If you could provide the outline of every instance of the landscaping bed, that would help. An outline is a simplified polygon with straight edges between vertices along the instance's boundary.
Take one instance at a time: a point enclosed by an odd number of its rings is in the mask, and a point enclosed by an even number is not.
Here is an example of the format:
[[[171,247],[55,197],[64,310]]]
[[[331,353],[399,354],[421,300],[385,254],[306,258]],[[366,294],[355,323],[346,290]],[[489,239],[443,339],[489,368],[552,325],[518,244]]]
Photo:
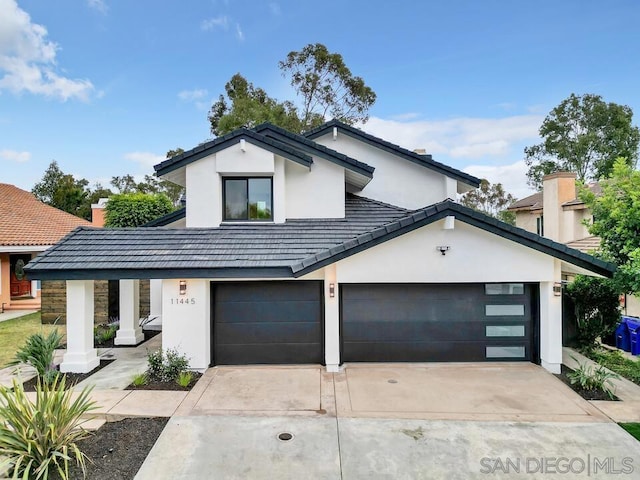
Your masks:
[[[114,480],[133,479],[168,421],[168,418],[132,418],[114,422],[108,422],[101,427],[88,438],[78,442],[79,449],[86,454],[90,460],[86,462],[87,474],[86,479],[97,480]],[[83,479],[81,469],[74,464],[70,469],[70,480]]]
[[[621,352],[602,348],[595,349],[581,350],[580,352],[588,358],[640,386],[640,361],[627,358]]]
[[[140,344],[136,345],[114,345],[115,336],[114,332],[113,337],[99,341],[96,337],[95,346],[97,348],[128,348],[135,348],[141,345],[161,333],[161,330],[143,330],[144,340]]]
[[[100,364],[96,368],[89,372],[85,373],[66,373],[62,374],[66,379],[65,384],[66,388],[71,388],[80,382],[84,380],[94,374],[114,361],[116,359],[109,359],[107,360],[101,359]],[[37,377],[35,377],[23,383],[23,387],[26,392],[32,392],[36,390],[37,381]]]
[[[135,385],[133,383],[126,387],[125,390],[160,390],[183,391],[190,391],[203,374],[196,372],[192,372],[192,378],[188,385],[183,387],[175,381],[161,381],[152,379],[148,379],[146,384],[140,385]]]
[[[582,388],[577,384],[572,384],[569,375],[573,373],[574,370],[562,364],[560,374],[556,374],[556,377],[571,388],[583,398],[586,400],[595,400],[618,401],[620,400],[614,394],[613,398],[603,390],[598,388],[590,389],[589,390]]]

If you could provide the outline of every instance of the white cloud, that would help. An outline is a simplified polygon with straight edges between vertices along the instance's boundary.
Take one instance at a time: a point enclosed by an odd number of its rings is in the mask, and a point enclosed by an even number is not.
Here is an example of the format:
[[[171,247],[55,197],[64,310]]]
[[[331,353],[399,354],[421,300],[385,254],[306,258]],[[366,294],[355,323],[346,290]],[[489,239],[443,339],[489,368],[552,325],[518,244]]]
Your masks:
[[[187,101],[196,101],[202,99],[208,95],[208,91],[205,89],[194,89],[192,90],[184,90],[178,93],[178,97],[182,100]]]
[[[243,31],[242,31],[239,23],[236,23],[236,35],[238,39],[238,40],[243,41],[245,37],[244,36]]]
[[[167,158],[163,155],[158,155],[153,153],[147,152],[130,152],[124,154],[124,158],[128,160],[133,161],[140,164],[141,166],[146,168],[151,167],[165,160]]]
[[[0,0],[0,67],[0,90],[7,90],[17,94],[24,92],[56,98],[66,101],[71,98],[75,98],[87,101],[95,86],[88,80],[84,79],[72,79],[59,75],[55,70],[58,45],[47,38],[47,31],[45,27],[31,22],[30,16],[23,10],[19,8],[15,0]]]
[[[496,166],[486,165],[470,165],[462,170],[479,178],[484,178],[488,180],[492,183],[501,183],[507,193],[510,193],[519,199],[521,199],[534,193],[534,191],[527,186],[527,180],[526,173],[528,169],[523,159],[512,164]]]
[[[4,160],[12,161],[20,163],[27,162],[31,157],[31,153],[26,151],[21,152],[7,149],[2,149],[4,150],[0,150],[0,158]]]
[[[538,139],[538,129],[543,117],[536,115],[521,115],[501,118],[472,118],[464,117],[441,120],[422,120],[408,121],[386,120],[375,117],[371,117],[363,129],[377,136],[381,137],[410,149],[425,148],[429,153],[446,155],[451,157],[473,160],[482,159],[488,156],[506,156],[512,147],[524,141]]]
[[[220,29],[228,30],[229,22],[229,18],[225,15],[219,15],[219,16],[207,19],[201,22],[201,29],[205,31],[213,30],[217,28],[222,28]]]
[[[91,8],[95,10],[104,15],[106,15],[108,11],[108,7],[104,0],[87,0],[87,5]]]

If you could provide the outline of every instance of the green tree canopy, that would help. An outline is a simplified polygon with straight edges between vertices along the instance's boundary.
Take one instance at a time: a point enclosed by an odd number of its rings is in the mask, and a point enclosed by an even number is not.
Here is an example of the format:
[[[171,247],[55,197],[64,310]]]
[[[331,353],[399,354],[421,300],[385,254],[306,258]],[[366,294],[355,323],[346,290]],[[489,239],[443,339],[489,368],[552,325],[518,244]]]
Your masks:
[[[479,188],[468,192],[463,195],[460,200],[461,204],[487,214],[512,225],[515,225],[515,213],[508,211],[507,207],[517,200],[515,197],[505,191],[501,183],[491,184],[487,179],[482,179]]]
[[[368,120],[368,110],[375,103],[376,95],[363,79],[352,74],[340,54],[330,53],[324,45],[318,43],[306,45],[300,52],[293,51],[289,53],[284,61],[279,62],[279,67],[285,77],[288,78],[298,97],[297,101],[286,100],[280,101],[271,97],[261,88],[255,86],[239,73],[235,74],[225,85],[225,93],[212,105],[208,117],[213,135],[221,136],[243,126],[249,128],[266,121],[293,132],[300,133],[324,122],[326,117],[333,117],[350,124]]]
[[[613,103],[606,103],[601,96],[592,94],[576,95],[572,93],[548,114],[539,130],[542,143],[525,148],[525,161],[529,169],[527,174],[531,187],[541,188],[542,176],[559,171],[568,171],[575,172],[579,180],[583,182],[595,179],[605,178],[611,173],[615,159],[623,156],[629,165],[634,166],[638,157],[638,147],[640,139],[640,131],[632,122],[633,113],[630,107]]]
[[[619,290],[628,293],[640,293],[640,172],[631,167],[626,160],[621,158],[614,163],[612,174],[605,180],[601,181],[602,193],[597,196],[587,188],[580,189],[580,197],[592,211],[594,220],[589,229],[590,233],[601,238],[601,254],[607,259],[614,262],[619,266],[614,278],[619,286]]]
[[[171,212],[174,208],[169,198],[163,194],[133,193],[123,193],[111,196],[105,208],[105,227],[117,228],[130,227],[137,227],[143,225],[148,222]]]
[[[73,175],[64,173],[60,168],[57,162],[53,160],[45,172],[40,182],[36,183],[31,191],[38,199],[47,204],[64,211],[79,216],[83,216],[89,195],[87,187],[89,183],[86,179],[75,179]]]
[[[171,182],[161,179],[154,175],[145,175],[144,180],[139,182],[130,173],[122,176],[114,176],[111,180],[111,185],[116,189],[118,193],[125,194],[135,193],[156,194],[163,194],[167,196],[173,205],[177,205],[185,188]]]

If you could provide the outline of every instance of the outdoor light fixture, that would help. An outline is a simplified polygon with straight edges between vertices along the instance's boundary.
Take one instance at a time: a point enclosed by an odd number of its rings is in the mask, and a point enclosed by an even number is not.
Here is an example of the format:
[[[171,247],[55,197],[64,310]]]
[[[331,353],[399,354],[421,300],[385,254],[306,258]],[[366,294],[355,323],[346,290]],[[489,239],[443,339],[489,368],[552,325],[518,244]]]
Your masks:
[[[186,295],[187,287],[187,282],[184,280],[180,280],[179,285],[179,291],[180,295]]]
[[[554,296],[561,296],[562,294],[562,283],[560,282],[555,282],[553,286],[553,290]]]
[[[436,248],[443,256],[447,254],[445,253],[450,250],[450,246],[437,246]]]
[[[329,294],[330,298],[334,298],[335,296],[335,285],[334,283],[330,283],[329,286]]]

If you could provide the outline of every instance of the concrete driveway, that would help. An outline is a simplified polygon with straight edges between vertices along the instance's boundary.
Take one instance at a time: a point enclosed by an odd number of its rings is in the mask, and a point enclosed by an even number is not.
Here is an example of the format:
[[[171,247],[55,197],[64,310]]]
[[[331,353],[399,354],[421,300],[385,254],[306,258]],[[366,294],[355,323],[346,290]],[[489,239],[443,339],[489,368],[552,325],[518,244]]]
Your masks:
[[[640,478],[640,443],[540,367],[530,364],[452,364],[378,365],[349,366],[340,374],[327,374],[319,367],[226,367],[210,369],[184,401],[159,438],[136,478],[142,480],[161,478],[252,478],[386,479],[443,478],[534,478],[561,473],[563,478],[610,478]],[[292,434],[290,441],[278,438],[281,433]]]

